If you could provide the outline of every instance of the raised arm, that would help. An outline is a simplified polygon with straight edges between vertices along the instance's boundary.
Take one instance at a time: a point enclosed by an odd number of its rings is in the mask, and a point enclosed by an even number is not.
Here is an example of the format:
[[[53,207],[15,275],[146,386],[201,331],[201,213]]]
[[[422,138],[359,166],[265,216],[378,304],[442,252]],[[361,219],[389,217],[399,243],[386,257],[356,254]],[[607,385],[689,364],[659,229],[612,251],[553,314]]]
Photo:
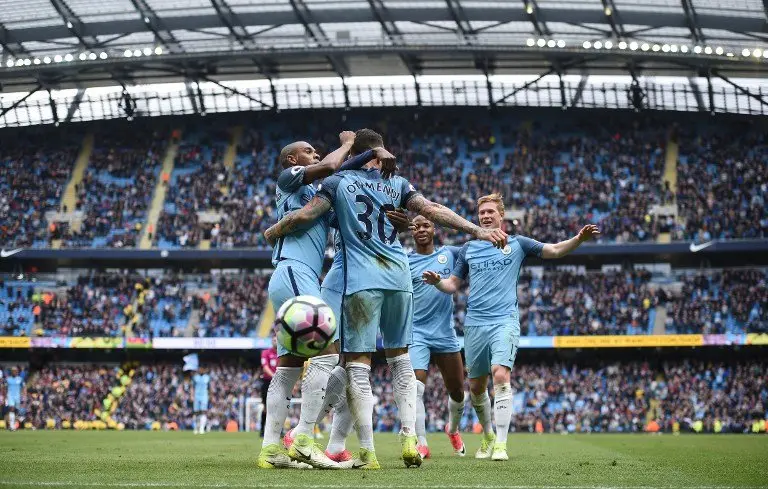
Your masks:
[[[354,142],[355,137],[355,133],[351,131],[343,131],[339,136],[341,145],[338,149],[326,155],[320,163],[307,166],[304,171],[303,184],[309,184],[317,180],[322,179],[335,173],[342,165]]]
[[[430,271],[425,271],[422,277],[423,281],[428,284],[433,285],[439,290],[447,294],[453,294],[458,291],[462,283],[462,279],[455,275],[452,275],[445,279],[441,279],[438,273]]]
[[[490,242],[499,248],[503,248],[507,243],[507,234],[500,229],[489,229],[483,228],[472,223],[463,218],[445,206],[435,203],[427,199],[420,194],[416,194],[407,201],[406,205],[407,209],[417,213],[437,224],[464,232],[470,234],[478,239]]]
[[[277,239],[289,234],[306,225],[313,222],[331,209],[331,204],[327,199],[316,196],[302,208],[287,215],[277,223],[265,231],[264,235],[270,245],[274,245]]]
[[[583,243],[600,236],[600,232],[596,225],[588,225],[583,227],[577,235],[570,239],[556,243],[549,243],[544,245],[542,249],[541,257],[545,259],[555,259],[563,257],[569,254],[577,248]]]

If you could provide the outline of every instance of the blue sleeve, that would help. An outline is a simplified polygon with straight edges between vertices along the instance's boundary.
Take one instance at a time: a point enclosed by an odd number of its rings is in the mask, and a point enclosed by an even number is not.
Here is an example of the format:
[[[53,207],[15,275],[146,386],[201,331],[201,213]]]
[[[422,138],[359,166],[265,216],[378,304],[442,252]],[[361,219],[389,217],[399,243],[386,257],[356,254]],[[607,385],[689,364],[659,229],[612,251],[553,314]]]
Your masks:
[[[319,187],[316,195],[325,199],[333,206],[335,204],[337,188],[342,178],[341,176],[337,175],[333,175],[328,177],[327,177]]]
[[[517,236],[516,238],[526,256],[532,255],[537,257],[541,257],[542,252],[544,244],[540,242],[530,238],[521,236]]]
[[[459,255],[461,252],[462,247],[449,245],[444,247],[453,254],[454,266],[458,259]]]
[[[419,193],[415,188],[410,182],[404,178],[401,178],[402,181],[401,186],[401,207],[405,208],[407,206],[407,202],[413,197]]]
[[[304,185],[303,181],[305,172],[305,167],[299,166],[293,166],[295,167],[285,168],[280,174],[277,181],[278,187],[285,192],[293,192],[303,185]]]
[[[466,260],[466,254],[469,244],[467,243],[463,246],[462,246],[458,253],[452,273],[452,275],[456,276],[462,279],[466,279],[469,269],[468,264]]]
[[[356,170],[360,170],[366,164],[373,159],[374,154],[373,150],[368,150],[345,161],[337,171]]]

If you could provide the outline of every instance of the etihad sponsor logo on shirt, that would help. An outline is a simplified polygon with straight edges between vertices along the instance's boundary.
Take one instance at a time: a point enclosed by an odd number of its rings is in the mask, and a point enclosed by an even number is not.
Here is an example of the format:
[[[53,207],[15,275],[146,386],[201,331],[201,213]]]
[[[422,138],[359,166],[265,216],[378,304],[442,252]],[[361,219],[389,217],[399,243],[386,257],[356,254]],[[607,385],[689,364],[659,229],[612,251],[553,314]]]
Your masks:
[[[513,259],[509,258],[503,259],[491,259],[480,262],[470,263],[470,269],[480,271],[498,271],[503,269],[513,263]]]
[[[383,193],[393,200],[398,200],[400,197],[400,193],[391,187],[381,182],[355,181],[347,186],[346,189],[349,193],[356,193],[361,190],[366,189],[370,191]]]

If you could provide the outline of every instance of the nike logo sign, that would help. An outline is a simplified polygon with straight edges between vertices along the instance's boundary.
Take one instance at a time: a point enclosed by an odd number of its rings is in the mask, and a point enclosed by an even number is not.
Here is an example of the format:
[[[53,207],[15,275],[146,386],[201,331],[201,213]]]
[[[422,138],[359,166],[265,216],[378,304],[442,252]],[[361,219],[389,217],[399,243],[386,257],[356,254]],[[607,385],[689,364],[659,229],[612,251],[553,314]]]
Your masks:
[[[697,245],[695,243],[691,243],[689,249],[691,252],[695,253],[704,249],[714,244],[714,240],[708,242]]]
[[[19,248],[17,249],[5,251],[4,249],[0,250],[0,258],[4,258],[12,256],[24,250],[22,249],[24,248]]]

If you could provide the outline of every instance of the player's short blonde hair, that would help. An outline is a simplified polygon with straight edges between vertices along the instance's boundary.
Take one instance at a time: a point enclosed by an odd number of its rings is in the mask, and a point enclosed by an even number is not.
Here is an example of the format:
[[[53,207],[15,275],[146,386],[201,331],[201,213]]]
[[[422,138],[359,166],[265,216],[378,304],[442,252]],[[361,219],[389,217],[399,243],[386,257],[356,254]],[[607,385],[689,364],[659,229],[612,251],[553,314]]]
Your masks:
[[[496,204],[499,212],[502,217],[505,215],[505,207],[501,193],[493,193],[488,195],[483,196],[478,199],[477,204],[478,209],[483,204],[490,202],[492,202]]]

